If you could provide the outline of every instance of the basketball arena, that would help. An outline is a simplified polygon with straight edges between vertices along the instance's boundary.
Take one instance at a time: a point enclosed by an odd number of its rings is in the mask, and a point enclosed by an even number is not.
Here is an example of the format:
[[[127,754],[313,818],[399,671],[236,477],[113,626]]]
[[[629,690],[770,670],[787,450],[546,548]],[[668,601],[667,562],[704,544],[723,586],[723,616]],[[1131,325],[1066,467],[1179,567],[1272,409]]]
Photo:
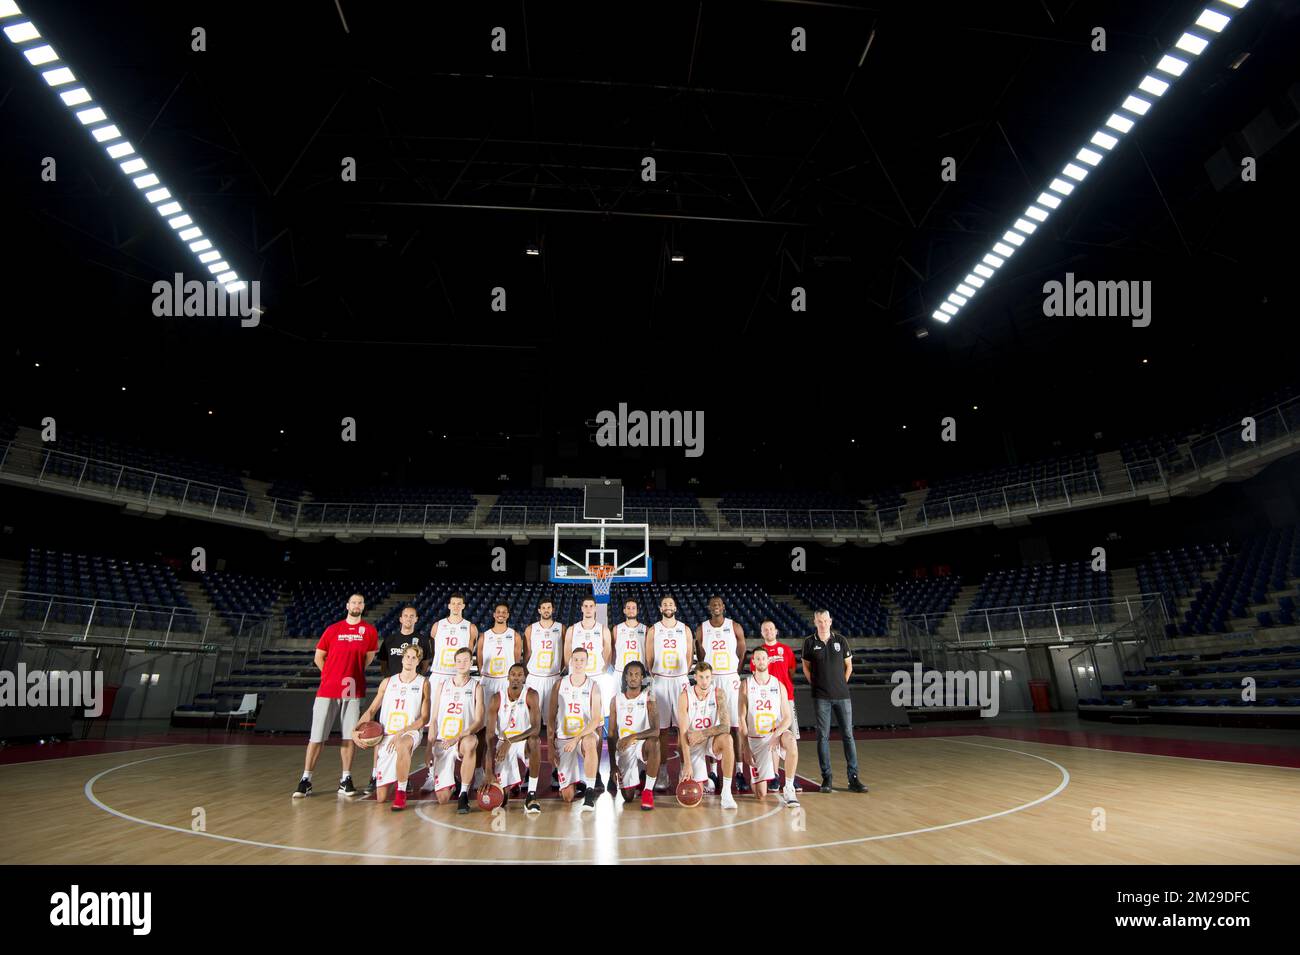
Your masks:
[[[1300,404],[1294,271],[1300,110],[1300,1],[1274,0],[964,4],[781,0],[633,4],[93,3],[0,0],[6,301],[0,480],[0,860],[81,892],[127,884],[179,892],[171,865],[232,887],[286,865],[323,887],[341,865],[891,865],[906,905],[943,904],[905,874],[920,868],[970,897],[1045,898],[1073,877],[1021,866],[1067,866],[1105,888],[1079,904],[1094,928],[1132,914],[1215,919],[1216,932],[1249,927],[1275,866],[1300,862]],[[1227,896],[1179,910],[1183,890]]]

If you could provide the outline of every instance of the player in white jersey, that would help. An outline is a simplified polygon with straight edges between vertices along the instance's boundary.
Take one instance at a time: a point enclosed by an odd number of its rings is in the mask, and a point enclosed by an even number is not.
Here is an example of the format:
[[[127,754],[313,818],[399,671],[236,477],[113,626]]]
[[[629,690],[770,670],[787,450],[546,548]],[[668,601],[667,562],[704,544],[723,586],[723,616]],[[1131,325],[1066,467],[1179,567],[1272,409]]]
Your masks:
[[[431,711],[434,725],[430,739],[430,774],[439,804],[447,804],[456,778],[455,765],[458,758],[461,762],[460,779],[461,785],[457,813],[469,813],[469,793],[475,770],[478,745],[478,734],[484,725],[484,705],[482,689],[477,679],[469,676],[474,654],[469,647],[460,647],[455,656],[456,674],[435,686]]]
[[[743,753],[743,734],[737,706],[741,682],[739,667],[745,656],[745,637],[743,629],[739,624],[725,616],[725,603],[719,595],[712,595],[707,602],[709,618],[696,628],[695,637],[697,659],[709,662],[713,670],[715,685],[722,689],[727,701],[727,713],[730,723],[734,751],[738,754]],[[741,766],[736,765],[736,790],[743,793],[750,791]]]
[[[547,723],[549,751],[558,769],[561,795],[566,802],[572,802],[580,772],[585,785],[583,811],[593,811],[597,794],[595,777],[599,761],[599,734],[603,721],[599,686],[586,673],[586,648],[576,645],[569,656],[569,673],[561,679],[556,691]]]
[[[495,780],[505,791],[508,802],[509,788],[521,782],[519,767],[522,760],[528,769],[522,778],[526,785],[525,813],[540,814],[541,808],[536,796],[537,772],[541,767],[540,748],[541,723],[538,691],[525,687],[526,671],[522,664],[516,663],[509,668],[506,689],[487,699],[487,726],[490,750],[488,764],[492,768]]]
[[[706,661],[701,661],[694,666],[695,684],[682,690],[677,706],[682,771],[681,778],[702,781],[707,777],[706,757],[710,756],[721,761],[723,770],[721,792],[721,809],[737,809],[732,790],[732,775],[734,768],[734,753],[723,690],[712,683],[712,666]]]
[[[611,636],[612,658],[616,685],[623,686],[623,674],[627,665],[632,662],[645,663],[646,637],[646,626],[638,620],[638,606],[635,600],[629,599],[623,604],[624,620],[613,627]]]
[[[627,599],[623,606],[624,620],[610,628],[612,675],[610,682],[609,695],[610,701],[625,686],[624,673],[626,666],[633,661],[645,664],[646,626],[638,620],[638,604],[634,599]],[[608,790],[612,795],[616,790],[615,773],[611,771],[608,782]],[[610,746],[610,766],[615,762],[612,743]],[[613,738],[612,723],[606,729],[607,737]],[[649,680],[643,676],[642,683],[649,693]]]
[[[554,691],[561,677],[564,664],[564,626],[554,619],[554,602],[548,595],[540,600],[538,606],[538,620],[528,626],[523,633],[524,656],[528,673],[526,686],[537,691],[543,720],[549,716]],[[558,789],[558,778],[553,766],[551,788]]]
[[[746,752],[744,761],[750,772],[756,797],[761,800],[765,797],[769,783],[775,783],[777,777],[775,757],[783,755],[786,763],[786,784],[781,796],[786,806],[793,808],[799,805],[794,786],[798,755],[797,744],[790,730],[793,720],[792,705],[783,683],[771,675],[768,669],[768,652],[761,646],[754,650],[751,659],[753,675],[743,682],[739,694],[739,710],[745,734],[742,743]]]
[[[401,811],[406,806],[406,789],[414,750],[419,746],[429,718],[431,703],[427,679],[417,672],[423,653],[418,644],[411,644],[403,651],[401,672],[382,681],[373,700],[357,722],[372,721],[377,707],[385,736],[375,748],[375,766],[376,802],[387,803],[391,786],[396,786],[391,811]]]
[[[670,729],[677,724],[676,715],[680,694],[689,684],[689,672],[693,659],[690,632],[684,623],[678,619],[675,598],[666,594],[660,601],[660,619],[648,633],[646,648],[646,664],[653,678],[652,688],[656,699],[660,733],[661,768],[655,785],[656,791],[666,792],[668,788],[668,762]]]
[[[609,669],[611,647],[609,631],[596,618],[596,604],[593,597],[586,597],[581,604],[582,619],[568,628],[565,643],[565,657],[570,658],[573,648],[582,647],[587,651],[585,673],[600,688],[601,698],[607,700],[613,696],[609,685],[612,681],[612,675]],[[595,783],[597,787],[603,787],[599,764]],[[602,713],[601,722],[602,730],[608,730],[604,726]]]
[[[449,596],[448,605],[449,616],[435,622],[430,631],[433,643],[433,652],[429,676],[431,684],[431,694],[443,682],[456,673],[456,655],[461,648],[470,648],[472,661],[479,637],[478,627],[462,617],[466,602],[464,596],[457,591]],[[434,774],[431,767],[421,790],[427,792],[433,789]]]
[[[508,669],[520,660],[522,655],[522,642],[508,623],[510,612],[509,604],[498,602],[493,609],[494,626],[482,633],[478,642],[476,655],[485,698],[499,693],[506,689]]]
[[[617,734],[615,761],[624,802],[632,802],[641,783],[640,764],[645,763],[644,785],[641,794],[641,808],[646,811],[654,809],[653,789],[660,762],[659,733],[657,706],[653,692],[644,686],[649,672],[640,660],[629,660],[622,672],[621,682],[622,690],[611,702],[609,719]]]

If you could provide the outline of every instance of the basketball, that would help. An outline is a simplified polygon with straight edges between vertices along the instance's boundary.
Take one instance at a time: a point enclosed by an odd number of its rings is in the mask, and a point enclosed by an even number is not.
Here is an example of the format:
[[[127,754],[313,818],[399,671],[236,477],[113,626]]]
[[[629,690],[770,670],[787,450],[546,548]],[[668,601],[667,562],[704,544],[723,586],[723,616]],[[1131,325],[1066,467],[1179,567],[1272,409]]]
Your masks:
[[[505,800],[505,795],[502,787],[494,783],[490,783],[483,786],[479,791],[477,797],[478,808],[483,811],[489,812],[503,805]]]
[[[702,800],[703,792],[702,786],[699,782],[687,779],[679,782],[676,791],[676,797],[679,805],[688,809],[699,805]]]
[[[383,727],[376,721],[359,722],[354,731],[354,742],[363,748],[372,748],[378,745],[384,737]]]

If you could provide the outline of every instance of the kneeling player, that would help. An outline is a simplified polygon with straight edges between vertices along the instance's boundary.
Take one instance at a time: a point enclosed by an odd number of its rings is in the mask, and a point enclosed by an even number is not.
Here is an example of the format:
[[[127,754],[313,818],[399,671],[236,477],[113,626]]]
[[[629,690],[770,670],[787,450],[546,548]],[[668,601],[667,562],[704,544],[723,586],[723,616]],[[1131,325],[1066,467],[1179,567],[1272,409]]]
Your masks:
[[[587,650],[579,645],[572,648],[569,659],[569,673],[559,682],[546,723],[548,734],[549,751],[557,767],[561,797],[571,803],[575,795],[580,762],[582,778],[586,786],[582,811],[594,811],[598,791],[595,782],[600,753],[600,732],[603,727],[603,721],[599,687],[586,673]]]
[[[379,720],[386,734],[374,750],[376,798],[378,803],[387,803],[392,786],[396,788],[391,811],[401,811],[406,805],[407,783],[414,751],[419,745],[431,710],[427,679],[416,671],[424,652],[418,644],[410,644],[403,651],[401,672],[382,681],[375,697],[358,722],[367,722],[374,718],[375,709],[379,707]]]
[[[652,810],[654,806],[653,791],[660,761],[659,726],[656,701],[652,692],[643,688],[647,673],[645,666],[637,659],[628,662],[623,670],[623,689],[611,703],[609,725],[617,728],[617,742],[614,756],[624,800],[629,803],[635,797],[637,788],[641,781],[640,764],[645,763],[644,787],[640,797],[642,810]]]
[[[784,684],[768,672],[768,652],[761,646],[752,651],[751,662],[753,675],[741,683],[739,697],[739,717],[745,736],[742,744],[746,750],[744,762],[749,768],[756,798],[764,799],[769,783],[774,784],[776,780],[775,755],[784,755],[786,767],[786,784],[781,796],[786,806],[793,808],[799,805],[794,786],[798,755],[797,744],[790,730],[793,712]]]
[[[523,778],[526,783],[525,813],[540,814],[541,808],[536,796],[537,772],[540,768],[540,729],[541,725],[539,695],[535,689],[525,688],[527,673],[522,664],[517,663],[509,668],[505,689],[487,701],[489,764],[492,768],[496,783],[506,790],[522,781],[519,768],[522,759],[527,770]]]
[[[454,660],[456,673],[438,686],[434,693],[432,711],[437,727],[430,743],[430,770],[438,804],[447,804],[456,778],[455,767],[457,759],[461,760],[460,780],[461,784],[457,813],[469,813],[469,792],[476,764],[477,734],[484,725],[484,707],[480,682],[469,675],[474,653],[467,646],[456,650]]]
[[[735,756],[730,730],[730,722],[726,698],[723,690],[712,683],[713,670],[709,663],[701,660],[694,668],[696,684],[682,690],[678,704],[678,719],[682,757],[683,777],[702,782],[707,776],[706,757],[713,757],[722,763],[723,772],[721,794],[721,809],[737,809],[732,790]]]

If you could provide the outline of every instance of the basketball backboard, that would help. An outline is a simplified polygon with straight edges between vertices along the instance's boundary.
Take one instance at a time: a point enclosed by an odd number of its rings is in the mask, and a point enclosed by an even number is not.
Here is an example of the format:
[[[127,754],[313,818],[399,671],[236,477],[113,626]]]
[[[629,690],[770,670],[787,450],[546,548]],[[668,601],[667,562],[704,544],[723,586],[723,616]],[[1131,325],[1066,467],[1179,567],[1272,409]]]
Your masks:
[[[561,523],[553,526],[553,555],[550,565],[549,580],[554,583],[591,583],[596,576],[590,569],[595,565],[614,567],[611,579],[615,581],[650,581],[652,572],[648,524],[598,523]]]

